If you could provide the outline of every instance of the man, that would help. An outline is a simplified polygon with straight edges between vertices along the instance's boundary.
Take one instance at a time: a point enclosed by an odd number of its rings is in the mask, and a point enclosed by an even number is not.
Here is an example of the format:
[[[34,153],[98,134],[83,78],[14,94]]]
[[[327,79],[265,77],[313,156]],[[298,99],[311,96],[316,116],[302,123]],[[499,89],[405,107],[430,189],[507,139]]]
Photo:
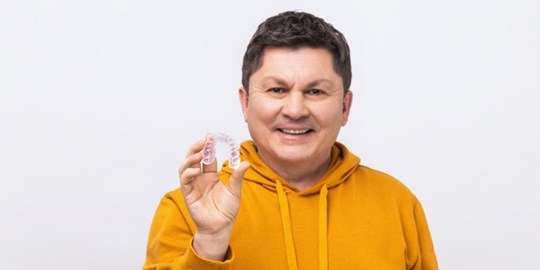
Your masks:
[[[352,101],[350,56],[348,46],[342,34],[323,20],[307,13],[297,12],[286,12],[270,18],[261,24],[249,43],[244,59],[242,85],[239,95],[244,117],[253,140],[242,143],[240,151],[243,162],[235,171],[226,165],[217,173],[217,163],[200,167],[205,139],[191,146],[183,163],[179,169],[181,188],[166,194],[158,207],[150,233],[145,269],[421,269],[438,269],[427,223],[420,203],[406,187],[390,176],[359,164],[361,160],[336,140],[341,127],[347,123]]]

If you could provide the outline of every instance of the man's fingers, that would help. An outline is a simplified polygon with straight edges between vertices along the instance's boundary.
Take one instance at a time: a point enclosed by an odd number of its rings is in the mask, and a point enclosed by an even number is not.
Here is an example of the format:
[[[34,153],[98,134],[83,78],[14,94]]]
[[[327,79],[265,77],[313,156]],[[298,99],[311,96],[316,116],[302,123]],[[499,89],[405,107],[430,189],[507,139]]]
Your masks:
[[[179,167],[178,172],[181,177],[183,173],[186,169],[191,168],[199,168],[200,164],[200,162],[202,159],[202,155],[200,152],[204,146],[205,139],[201,140],[199,140],[199,141],[190,146],[186,154],[186,157],[182,163]]]
[[[184,161],[180,166],[178,170],[179,175],[180,179],[180,185],[183,186],[188,185],[194,177],[199,176],[193,173],[195,172],[200,173],[200,169],[200,165],[199,165],[202,159],[202,155],[201,153],[197,153],[187,157]],[[189,171],[189,173],[185,173]]]
[[[229,185],[232,190],[238,195],[240,195],[244,175],[250,165],[248,161],[245,161],[241,162],[238,168],[233,171],[230,177]]]
[[[188,152],[187,150],[186,157],[187,157],[196,153],[200,152],[203,148],[205,144],[206,140],[207,139],[201,139],[189,147]]]
[[[183,186],[189,185],[191,181],[192,181],[197,177],[201,175],[199,168],[186,168],[188,169],[184,170],[180,177],[182,187]]]
[[[181,173],[188,168],[198,168],[200,167],[200,163],[202,159],[203,158],[201,153],[196,153],[186,157],[186,158],[180,166],[179,169],[179,174],[183,174]]]

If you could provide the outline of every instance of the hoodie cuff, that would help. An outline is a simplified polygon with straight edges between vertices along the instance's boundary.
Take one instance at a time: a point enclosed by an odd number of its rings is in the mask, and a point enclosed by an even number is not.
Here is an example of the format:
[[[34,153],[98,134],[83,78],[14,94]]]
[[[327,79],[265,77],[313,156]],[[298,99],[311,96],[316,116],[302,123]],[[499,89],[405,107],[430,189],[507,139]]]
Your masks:
[[[189,248],[187,249],[185,254],[177,259],[174,269],[199,270],[197,269],[220,270],[230,270],[233,258],[233,253],[231,247],[229,246],[226,253],[224,261],[219,261],[209,260],[199,256],[193,248],[193,238],[190,242]]]

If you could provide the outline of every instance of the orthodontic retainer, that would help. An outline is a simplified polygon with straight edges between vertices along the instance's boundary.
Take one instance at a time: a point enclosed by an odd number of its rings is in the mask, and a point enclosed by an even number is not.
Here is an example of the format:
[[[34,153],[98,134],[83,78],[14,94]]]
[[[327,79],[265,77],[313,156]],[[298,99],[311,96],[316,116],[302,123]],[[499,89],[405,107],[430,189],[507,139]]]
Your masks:
[[[223,133],[216,133],[208,137],[202,152],[203,156],[202,163],[208,165],[212,163],[216,158],[216,144],[221,143],[226,144],[230,153],[229,158],[229,166],[233,169],[238,169],[240,162],[240,157],[237,145],[231,137]]]

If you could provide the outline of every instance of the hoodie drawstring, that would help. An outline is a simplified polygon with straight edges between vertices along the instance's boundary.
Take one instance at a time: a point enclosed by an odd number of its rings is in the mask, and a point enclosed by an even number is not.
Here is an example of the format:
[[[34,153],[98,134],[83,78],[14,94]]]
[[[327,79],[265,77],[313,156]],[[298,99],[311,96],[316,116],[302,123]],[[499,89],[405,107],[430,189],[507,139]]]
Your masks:
[[[288,265],[288,270],[297,270],[297,261],[291,225],[290,218],[290,214],[288,202],[282,183],[276,179],[276,183],[281,215],[282,223],[284,231],[285,243]],[[328,269],[328,242],[327,227],[328,223],[327,218],[327,199],[328,189],[325,183],[321,188],[320,192],[319,207],[319,261],[319,270],[324,270]]]
[[[319,207],[319,270],[326,270],[328,267],[328,243],[327,226],[328,222],[327,219],[327,199],[328,189],[325,183],[320,190]]]
[[[280,208],[282,223],[284,231],[285,242],[286,250],[288,265],[288,270],[297,270],[297,263],[295,250],[290,219],[289,207],[285,192],[284,193],[283,187],[280,180],[276,180],[277,186],[277,190]]]

